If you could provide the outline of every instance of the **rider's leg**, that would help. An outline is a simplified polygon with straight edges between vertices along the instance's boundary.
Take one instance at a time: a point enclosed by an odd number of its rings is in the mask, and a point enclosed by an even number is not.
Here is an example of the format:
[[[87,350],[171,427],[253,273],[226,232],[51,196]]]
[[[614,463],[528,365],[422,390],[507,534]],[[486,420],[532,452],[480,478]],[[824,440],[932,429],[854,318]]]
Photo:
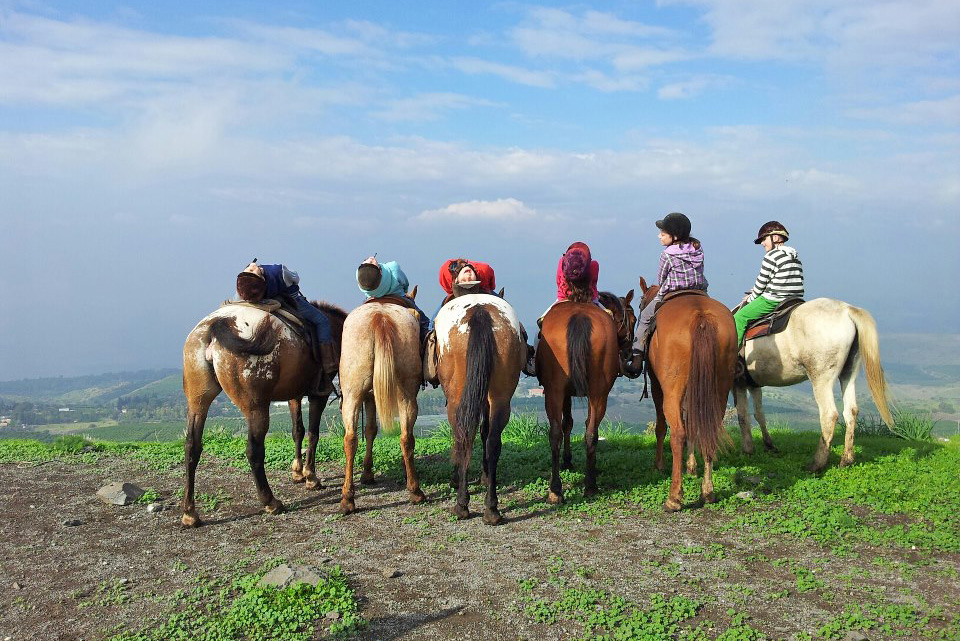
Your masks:
[[[779,304],[779,302],[769,300],[763,296],[759,296],[745,305],[734,314],[734,318],[737,332],[738,346],[742,345],[746,327],[749,322],[760,318],[775,309]]]

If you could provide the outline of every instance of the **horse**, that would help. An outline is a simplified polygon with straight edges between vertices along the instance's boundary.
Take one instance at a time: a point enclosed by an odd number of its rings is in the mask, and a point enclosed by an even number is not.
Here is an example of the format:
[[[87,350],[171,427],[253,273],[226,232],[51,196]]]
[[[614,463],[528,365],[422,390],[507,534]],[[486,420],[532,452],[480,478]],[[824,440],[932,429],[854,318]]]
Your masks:
[[[597,429],[605,414],[608,394],[620,372],[621,350],[630,348],[633,338],[632,307],[633,289],[623,299],[606,292],[602,298],[611,308],[611,314],[587,301],[587,296],[577,296],[576,288],[570,300],[554,304],[543,318],[536,356],[538,378],[543,388],[546,412],[550,426],[552,469],[547,502],[554,504],[563,502],[562,484],[559,477],[561,440],[563,444],[563,469],[572,469],[570,438],[573,425],[571,410],[571,397],[588,397],[588,407],[584,439],[587,462],[584,495],[591,496],[597,492],[595,455],[598,436]]]
[[[656,327],[652,335],[647,353],[653,400],[657,414],[655,467],[663,471],[663,443],[668,423],[671,429],[672,481],[664,510],[670,512],[679,511],[683,506],[681,463],[685,444],[689,438],[690,446],[686,472],[696,474],[695,449],[703,455],[704,471],[701,486],[701,503],[712,503],[716,501],[712,479],[712,467],[718,448],[730,439],[722,425],[728,396],[733,385],[737,354],[736,329],[732,314],[724,305],[708,296],[682,293],[664,301],[656,315]],[[648,286],[641,276],[639,285],[643,293],[641,309],[657,294],[659,286]]]
[[[339,377],[343,398],[344,445],[345,469],[340,509],[345,515],[355,511],[353,468],[357,445],[356,427],[361,409],[365,410],[364,430],[366,449],[360,483],[373,484],[372,457],[373,446],[377,431],[377,417],[387,425],[400,420],[400,438],[408,492],[411,503],[419,503],[425,499],[414,466],[414,426],[418,413],[417,396],[422,379],[422,361],[420,355],[419,325],[413,311],[398,304],[375,300],[361,305],[347,315],[343,330],[344,351],[340,363]]]
[[[887,398],[887,386],[879,356],[876,324],[869,312],[842,301],[826,298],[818,298],[801,304],[793,311],[783,331],[745,341],[744,348],[747,371],[758,387],[749,386],[740,378],[734,385],[734,397],[741,434],[741,446],[744,453],[753,454],[754,446],[748,414],[747,389],[753,398],[754,413],[762,432],[764,444],[768,450],[777,450],[768,432],[762,406],[762,386],[788,386],[810,379],[819,411],[821,437],[809,470],[819,473],[827,466],[831,442],[839,415],[834,395],[834,385],[839,379],[844,409],[843,413],[846,429],[844,448],[839,464],[842,468],[853,463],[855,426],[859,410],[856,397],[855,380],[863,362],[869,387],[880,416],[889,427],[894,424]]]
[[[452,457],[457,491],[456,503],[451,511],[459,519],[469,518],[467,476],[474,441],[479,427],[483,452],[482,482],[487,486],[483,522],[489,525],[501,524],[503,518],[498,509],[497,486],[497,466],[501,450],[502,432],[510,417],[510,403],[517,386],[527,350],[516,313],[505,300],[490,294],[469,294],[455,297],[441,308],[435,319],[439,359],[438,376],[447,401],[447,412],[453,435]]]
[[[268,514],[283,512],[283,504],[272,494],[264,470],[264,439],[269,427],[269,406],[272,401],[289,401],[293,419],[293,434],[297,452],[293,468],[295,480],[302,478],[311,488],[320,486],[315,474],[315,456],[321,415],[328,398],[310,395],[309,441],[306,463],[298,466],[304,430],[300,410],[300,399],[309,393],[320,366],[312,357],[304,339],[284,322],[263,308],[242,303],[225,305],[202,319],[188,335],[183,350],[183,385],[187,403],[187,426],[185,440],[185,482],[181,520],[184,526],[195,527],[202,525],[194,501],[195,473],[202,451],[202,436],[209,405],[222,390],[244,414],[248,425],[247,458],[252,470],[259,500]],[[332,304],[313,302],[330,320],[334,342],[339,347],[346,312]]]

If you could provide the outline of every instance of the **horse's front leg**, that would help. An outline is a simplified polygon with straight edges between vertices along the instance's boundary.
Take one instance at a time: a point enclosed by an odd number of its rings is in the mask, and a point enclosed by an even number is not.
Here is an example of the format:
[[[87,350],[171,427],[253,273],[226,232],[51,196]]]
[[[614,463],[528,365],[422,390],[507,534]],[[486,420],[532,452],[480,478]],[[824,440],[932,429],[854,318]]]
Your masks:
[[[663,472],[665,467],[664,462],[664,441],[667,430],[667,422],[663,410],[663,391],[656,379],[652,379],[652,397],[654,402],[656,414],[656,421],[655,428],[656,442],[654,466],[658,471]]]
[[[751,388],[750,392],[754,408],[754,414],[761,431],[765,449],[771,452],[777,452],[779,451],[773,442],[768,431],[763,408],[762,393],[762,387]]]
[[[747,398],[747,388],[740,385],[734,385],[733,392],[736,411],[741,434],[741,448],[742,452],[749,455],[754,453],[754,445],[750,425],[749,410]]]
[[[490,415],[487,420],[489,426],[487,442],[488,458],[488,465],[487,474],[489,481],[486,494],[483,522],[488,525],[498,525],[503,522],[503,518],[498,508],[497,483],[497,468],[502,446],[502,432],[509,419],[510,412],[509,403],[505,406],[501,405],[490,407]]]
[[[572,460],[571,435],[573,426],[572,407],[572,397],[565,395],[563,405],[562,419],[563,442],[563,470],[573,470]]]
[[[264,440],[269,427],[269,405],[249,411],[247,415],[248,425],[248,436],[246,454],[253,474],[258,495],[261,503],[268,514],[277,514],[282,513],[284,509],[283,505],[273,494],[266,477],[264,466],[265,453]]]
[[[302,418],[302,411],[301,398],[288,400],[288,405],[291,417],[292,433],[292,437],[294,444],[294,459],[291,466],[293,483],[300,483],[305,482],[306,478],[302,458],[302,444],[305,433],[304,424]]]
[[[303,474],[306,489],[317,489],[322,488],[322,484],[316,473],[316,452],[319,436],[319,428],[323,412],[329,396],[309,397],[309,412],[308,443],[306,457],[306,462],[303,469]]]
[[[362,485],[371,485],[375,483],[375,478],[372,463],[374,442],[378,431],[375,399],[371,393],[367,395],[364,401],[365,416],[364,421],[365,451],[361,476],[360,481]]]

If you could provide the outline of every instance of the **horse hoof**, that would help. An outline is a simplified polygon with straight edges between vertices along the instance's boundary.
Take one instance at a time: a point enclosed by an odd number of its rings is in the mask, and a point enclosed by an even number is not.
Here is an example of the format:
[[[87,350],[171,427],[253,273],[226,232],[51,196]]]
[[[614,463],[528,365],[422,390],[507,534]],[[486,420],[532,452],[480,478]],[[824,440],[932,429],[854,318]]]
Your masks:
[[[498,510],[494,509],[486,509],[483,517],[483,521],[486,525],[495,526],[500,525],[504,520],[501,514]]]
[[[772,442],[768,443],[765,442],[764,445],[765,449],[769,452],[774,453],[779,453],[779,450]]]
[[[667,499],[663,506],[664,512],[671,513],[680,511],[682,507],[682,502],[672,499]]]
[[[264,506],[264,510],[267,514],[274,515],[278,515],[283,513],[285,509],[281,501],[274,498],[271,502]]]
[[[292,482],[298,484],[303,483],[308,479],[303,475],[299,473],[296,472],[292,473]]]
[[[459,505],[455,505],[450,508],[451,513],[458,519],[463,520],[470,518],[470,513],[468,509]]]
[[[340,503],[340,510],[342,514],[347,515],[352,513],[356,511],[355,503],[353,499],[342,499]]]
[[[369,473],[364,472],[360,478],[360,483],[363,485],[374,485],[376,482],[373,472]]]
[[[181,522],[184,527],[191,528],[195,528],[199,527],[203,524],[201,520],[195,513],[191,514],[184,513],[181,518]]]
[[[852,458],[848,459],[842,458],[841,459],[839,463],[839,467],[843,468],[851,466],[854,462]]]
[[[424,501],[426,497],[422,490],[418,489],[409,493],[409,499],[412,504],[418,504]]]
[[[558,505],[564,503],[564,497],[561,491],[557,493],[550,491],[547,496],[547,503],[549,504]]]
[[[305,489],[311,490],[322,489],[322,483],[318,478],[314,477],[305,481]]]

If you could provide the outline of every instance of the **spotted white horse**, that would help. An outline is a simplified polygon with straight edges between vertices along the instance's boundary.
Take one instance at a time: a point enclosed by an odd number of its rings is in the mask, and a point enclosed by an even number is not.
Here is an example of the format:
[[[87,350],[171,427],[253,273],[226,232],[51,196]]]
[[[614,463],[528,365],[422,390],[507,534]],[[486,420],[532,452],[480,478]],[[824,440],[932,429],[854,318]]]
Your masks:
[[[742,450],[748,454],[754,451],[748,411],[747,391],[752,395],[755,415],[761,429],[765,448],[776,450],[768,432],[762,406],[762,386],[790,386],[810,379],[819,409],[821,436],[810,470],[822,471],[827,465],[830,448],[839,414],[834,396],[834,387],[839,379],[843,403],[843,415],[846,426],[845,443],[839,465],[851,465],[854,459],[854,434],[859,410],[856,397],[855,380],[863,363],[868,384],[879,414],[888,426],[894,425],[887,398],[887,386],[879,356],[878,339],[875,321],[867,311],[839,300],[820,298],[801,304],[794,310],[786,327],[782,332],[749,340],[745,344],[745,358],[750,377],[761,387],[748,387],[738,380],[734,387],[734,396],[742,440]]]

